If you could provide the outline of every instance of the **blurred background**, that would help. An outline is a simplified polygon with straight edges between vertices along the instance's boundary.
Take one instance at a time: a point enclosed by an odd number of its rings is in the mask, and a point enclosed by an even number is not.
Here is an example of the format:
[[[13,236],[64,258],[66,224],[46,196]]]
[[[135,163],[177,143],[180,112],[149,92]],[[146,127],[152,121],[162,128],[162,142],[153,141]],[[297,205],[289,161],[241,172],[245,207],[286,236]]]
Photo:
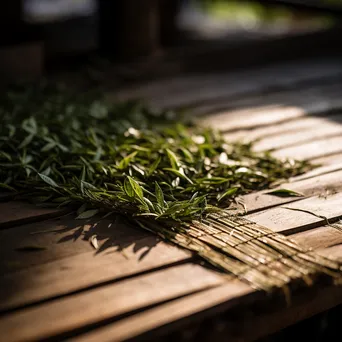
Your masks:
[[[7,0],[0,3],[0,74],[3,78],[30,77],[43,73],[57,65],[65,65],[66,61],[82,56],[97,55],[121,63],[127,63],[148,58],[154,62],[171,57],[186,60],[185,55],[194,59],[200,55],[207,61],[208,54],[220,55],[221,61],[228,52],[231,66],[247,54],[235,50],[238,47],[287,37],[310,36],[315,33],[334,32],[339,25],[339,18],[342,12],[342,1],[336,0],[284,1],[176,0],[129,0],[121,1],[99,0]],[[319,36],[325,45],[318,49],[319,40],[312,39],[308,47],[322,50],[328,47],[326,36]],[[270,58],[264,54],[247,58],[247,62]],[[338,35],[334,34],[333,42],[329,46],[338,46]],[[279,56],[284,54],[284,48],[275,47]],[[297,43],[297,48],[287,54],[294,53],[302,43]],[[197,67],[204,68],[205,61]],[[253,49],[260,45],[252,45]],[[288,43],[284,40],[283,47]],[[222,67],[222,61],[218,63]]]

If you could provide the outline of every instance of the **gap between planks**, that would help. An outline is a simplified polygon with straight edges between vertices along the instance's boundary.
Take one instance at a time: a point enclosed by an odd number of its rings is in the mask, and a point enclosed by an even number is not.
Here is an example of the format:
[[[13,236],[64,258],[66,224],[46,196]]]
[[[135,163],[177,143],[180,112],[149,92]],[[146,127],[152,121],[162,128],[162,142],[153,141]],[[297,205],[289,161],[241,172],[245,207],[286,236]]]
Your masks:
[[[39,340],[114,318],[142,308],[189,294],[222,284],[225,278],[198,265],[185,264],[122,281],[118,283],[91,290],[44,304],[7,314],[0,319],[0,329],[7,337],[7,341],[30,340]]]
[[[138,98],[149,102],[152,106],[164,107],[195,106],[202,102],[214,101],[223,96],[231,101],[237,98],[256,95],[267,92],[273,93],[280,90],[286,90],[297,85],[303,87],[311,87],[317,83],[322,84],[322,80],[334,82],[342,74],[342,67],[340,61],[336,59],[328,59],[326,60],[307,60],[301,63],[282,63],[269,67],[248,69],[248,71],[243,71],[219,73],[192,74],[184,76],[149,82],[135,88],[123,89],[116,93],[111,92],[107,94],[107,98],[112,101]]]
[[[223,277],[199,266],[188,264],[181,266],[171,267],[164,270],[137,277],[77,294],[73,296],[63,298],[40,305],[6,315],[0,320],[0,328],[15,339],[19,339],[24,336],[34,339],[42,338],[70,331],[108,319],[115,319],[125,313],[132,312],[138,309],[140,310],[147,306],[151,305],[147,298],[155,298],[154,304],[180,296],[192,293],[207,287],[220,285],[225,281]],[[301,222],[304,228],[311,224],[315,217],[306,215],[296,219],[296,223]],[[295,203],[302,208],[323,200],[318,198],[311,198]],[[342,194],[338,194],[339,198],[334,195],[324,201],[333,203],[341,198]],[[283,223],[288,222],[289,214],[282,216]],[[52,326],[44,322],[45,318],[56,323]],[[160,289],[166,298],[157,296]],[[156,286],[155,278],[158,274],[159,281]],[[35,328],[39,321],[39,331]],[[19,324],[22,329],[15,329]],[[333,214],[329,212],[328,219]],[[260,222],[253,217],[253,221]],[[170,271],[173,277],[168,276]],[[201,277],[196,272],[202,273]],[[288,230],[294,230],[291,226]],[[142,282],[144,286],[138,285]],[[238,285],[244,287],[243,283]],[[79,316],[79,312],[84,313]],[[147,284],[148,288],[144,289]],[[174,288],[178,289],[173,292]]]
[[[26,202],[18,201],[10,201],[8,202],[0,203],[0,230],[9,228],[32,222],[40,221],[61,216],[66,214],[70,212],[70,209],[43,208],[30,204]]]
[[[244,308],[251,310],[251,305],[259,299],[250,289],[238,286],[232,291],[233,284],[228,284],[210,290],[168,303],[134,315],[109,325],[94,330],[74,338],[74,342],[117,341],[144,340],[159,340],[170,332],[188,329],[198,331],[196,337],[201,340],[212,341],[229,339],[229,341],[254,341],[259,338],[266,336],[314,315],[332,308],[342,301],[342,290],[336,287],[327,287],[318,293],[315,289],[309,290],[295,301],[289,308],[283,306],[267,313],[255,310],[253,317],[244,317],[240,319],[233,316],[231,320],[224,315],[219,316],[233,310],[238,300],[244,299]],[[211,323],[204,319],[214,318],[216,323],[212,324],[208,330],[200,329]]]

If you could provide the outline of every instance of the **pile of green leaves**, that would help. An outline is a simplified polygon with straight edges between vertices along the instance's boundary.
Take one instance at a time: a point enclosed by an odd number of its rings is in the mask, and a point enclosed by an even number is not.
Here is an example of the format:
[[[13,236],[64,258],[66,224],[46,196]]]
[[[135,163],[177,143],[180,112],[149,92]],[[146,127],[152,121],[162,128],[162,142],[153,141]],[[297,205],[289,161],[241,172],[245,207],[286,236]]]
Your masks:
[[[189,124],[182,124],[173,112],[154,112],[135,102],[108,104],[101,97],[86,93],[75,94],[60,87],[41,85],[13,89],[2,96],[0,107],[0,186],[3,191],[12,191],[42,205],[68,206],[73,205],[80,207],[79,214],[81,218],[87,218],[97,213],[99,209],[129,216],[142,216],[146,219],[188,222],[199,218],[218,207],[227,207],[239,195],[272,186],[274,182],[306,171],[309,167],[308,163],[289,160],[281,161],[266,153],[254,153],[251,144],[227,143],[219,133],[211,129]]]

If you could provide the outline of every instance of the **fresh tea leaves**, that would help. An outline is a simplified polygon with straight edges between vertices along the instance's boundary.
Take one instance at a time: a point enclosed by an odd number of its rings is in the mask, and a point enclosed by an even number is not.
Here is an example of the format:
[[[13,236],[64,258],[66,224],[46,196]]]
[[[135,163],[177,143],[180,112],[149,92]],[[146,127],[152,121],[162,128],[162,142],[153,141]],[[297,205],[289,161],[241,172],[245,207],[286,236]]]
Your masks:
[[[251,144],[228,144],[217,131],[170,120],[165,113],[154,113],[139,103],[131,102],[109,105],[97,97],[86,94],[75,94],[48,86],[27,88],[9,92],[4,96],[0,110],[2,119],[0,130],[0,183],[2,189],[10,191],[29,192],[33,200],[48,196],[50,201],[58,206],[87,203],[89,210],[78,215],[84,218],[92,213],[90,209],[101,209],[132,215],[154,213],[150,216],[159,220],[172,219],[190,222],[208,212],[203,203],[213,206],[228,206],[236,196],[271,186],[273,182],[304,172],[310,167],[307,163],[289,160],[281,161],[266,153],[254,153]],[[190,201],[194,193],[198,195],[198,199]]]

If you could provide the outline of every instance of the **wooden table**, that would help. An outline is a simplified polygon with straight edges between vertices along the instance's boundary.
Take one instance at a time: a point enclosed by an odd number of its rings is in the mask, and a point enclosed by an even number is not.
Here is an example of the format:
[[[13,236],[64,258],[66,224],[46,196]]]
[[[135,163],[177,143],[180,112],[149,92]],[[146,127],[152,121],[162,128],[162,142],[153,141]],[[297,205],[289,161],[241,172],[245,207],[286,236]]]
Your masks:
[[[3,196],[0,205],[0,321],[1,341],[49,340],[102,341],[118,341],[134,339],[150,340],[172,336],[185,340],[206,339],[210,340],[251,341],[269,334],[342,303],[342,288],[322,284],[313,286],[293,295],[291,305],[287,307],[284,298],[268,296],[237,280],[232,280],[202,265],[190,253],[163,242],[158,238],[135,227],[128,226],[122,219],[112,219],[81,221],[64,211],[38,208],[25,203],[14,202]],[[111,98],[143,97],[156,107],[191,107],[204,124],[209,124],[222,130],[228,139],[259,140],[254,147],[258,150],[272,150],[277,157],[294,157],[320,163],[320,167],[304,175],[293,178],[284,187],[303,193],[305,198],[276,198],[261,192],[244,196],[248,211],[247,218],[282,234],[289,235],[292,239],[325,255],[342,258],[342,231],[327,224],[324,215],[332,224],[342,217],[342,62],[332,59],[318,61],[311,60],[234,73],[194,74],[161,80],[136,88],[107,94]],[[88,241],[94,233],[98,236],[100,248],[96,251]],[[314,213],[290,210],[284,207],[307,210]]]

